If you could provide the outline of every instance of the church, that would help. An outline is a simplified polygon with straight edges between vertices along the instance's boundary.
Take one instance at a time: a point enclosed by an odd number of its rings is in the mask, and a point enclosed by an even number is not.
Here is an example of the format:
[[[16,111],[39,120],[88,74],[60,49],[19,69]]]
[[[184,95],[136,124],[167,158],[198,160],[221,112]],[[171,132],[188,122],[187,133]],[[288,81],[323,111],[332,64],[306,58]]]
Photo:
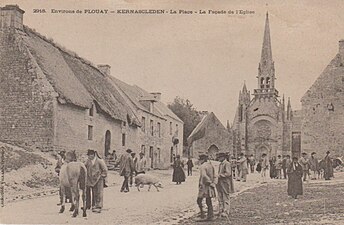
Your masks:
[[[251,92],[247,90],[246,84],[244,84],[242,89],[239,93],[239,99],[236,114],[233,122],[234,156],[242,152],[247,155],[252,155],[258,160],[264,152],[269,158],[274,156],[291,154],[291,141],[293,114],[289,97],[286,105],[284,96],[281,98],[275,83],[276,77],[271,45],[269,21],[269,17],[267,12],[266,16],[265,27],[261,57],[258,67],[257,86],[251,97]]]

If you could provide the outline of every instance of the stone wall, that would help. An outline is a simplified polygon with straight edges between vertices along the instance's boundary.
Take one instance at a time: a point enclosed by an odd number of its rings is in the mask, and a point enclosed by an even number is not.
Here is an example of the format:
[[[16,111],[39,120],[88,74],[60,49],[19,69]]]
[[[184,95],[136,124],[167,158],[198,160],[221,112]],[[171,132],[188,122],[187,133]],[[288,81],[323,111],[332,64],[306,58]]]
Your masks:
[[[55,93],[50,84],[41,78],[44,76],[26,48],[22,43],[19,35],[15,35],[18,30],[6,29],[0,30],[0,99],[0,141],[9,142],[22,146],[27,146],[45,151],[52,149],[54,124],[53,121],[53,105]]]

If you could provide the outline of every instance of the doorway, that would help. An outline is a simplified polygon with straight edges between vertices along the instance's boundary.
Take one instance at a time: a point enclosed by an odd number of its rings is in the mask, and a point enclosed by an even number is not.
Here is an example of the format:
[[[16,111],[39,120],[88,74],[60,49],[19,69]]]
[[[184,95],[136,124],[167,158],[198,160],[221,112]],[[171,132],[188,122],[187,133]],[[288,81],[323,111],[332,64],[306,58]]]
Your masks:
[[[108,129],[105,134],[105,142],[104,153],[104,157],[107,157],[109,153],[111,145],[111,133]]]

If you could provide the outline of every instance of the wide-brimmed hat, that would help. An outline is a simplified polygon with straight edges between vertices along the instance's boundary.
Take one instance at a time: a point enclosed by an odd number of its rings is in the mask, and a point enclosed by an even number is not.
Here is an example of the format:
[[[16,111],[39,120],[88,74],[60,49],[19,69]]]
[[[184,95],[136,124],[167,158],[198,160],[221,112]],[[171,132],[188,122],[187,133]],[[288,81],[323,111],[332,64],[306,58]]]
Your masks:
[[[207,157],[209,156],[205,153],[199,153],[199,158],[200,160],[205,159],[209,158]]]
[[[311,155],[317,154],[316,153],[316,152],[312,152]]]
[[[330,151],[327,151],[326,154],[330,154]]]
[[[221,152],[217,153],[217,158],[223,157],[226,158],[227,156],[228,155],[224,152]]]
[[[62,150],[57,153],[60,155],[65,154],[67,152],[64,150]]]
[[[126,151],[127,153],[131,153],[133,151],[131,149],[127,149]]]
[[[95,155],[95,151],[91,149],[88,149],[87,151],[87,155]]]

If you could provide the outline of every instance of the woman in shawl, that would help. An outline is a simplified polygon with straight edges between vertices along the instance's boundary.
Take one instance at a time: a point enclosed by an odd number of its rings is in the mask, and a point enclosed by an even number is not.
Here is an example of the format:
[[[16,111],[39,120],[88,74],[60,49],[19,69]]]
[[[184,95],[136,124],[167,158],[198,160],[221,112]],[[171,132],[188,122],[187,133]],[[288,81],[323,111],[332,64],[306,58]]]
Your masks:
[[[290,165],[288,169],[288,187],[287,192],[288,190],[288,195],[294,197],[292,198],[296,199],[298,195],[302,195],[303,193],[302,178],[303,170],[301,165],[299,164],[297,156],[292,158],[292,162]]]
[[[185,181],[185,174],[183,169],[184,165],[180,158],[180,155],[178,155],[177,154],[176,159],[173,164],[173,173],[172,182],[176,182],[176,184],[180,184]]]

